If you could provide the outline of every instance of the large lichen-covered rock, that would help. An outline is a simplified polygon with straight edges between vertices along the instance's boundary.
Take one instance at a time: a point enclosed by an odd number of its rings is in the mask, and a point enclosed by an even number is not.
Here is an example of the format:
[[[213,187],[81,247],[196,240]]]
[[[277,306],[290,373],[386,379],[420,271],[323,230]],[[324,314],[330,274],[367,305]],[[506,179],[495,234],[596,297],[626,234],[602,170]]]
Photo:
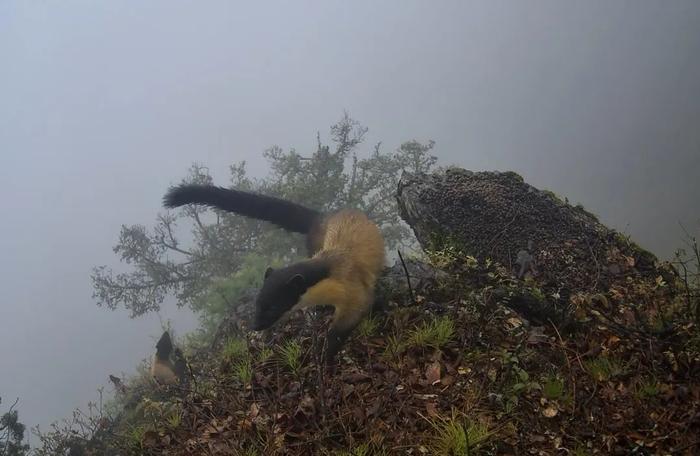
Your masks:
[[[600,223],[596,217],[579,206],[573,206],[562,200],[551,192],[540,190],[528,184],[514,172],[475,172],[454,168],[428,175],[404,173],[399,183],[397,195],[401,216],[412,228],[423,249],[438,250],[451,247],[480,259],[490,258],[509,268],[517,278],[532,277],[535,282],[555,293],[560,290],[568,295],[578,292],[607,292],[617,284],[623,284],[628,277],[655,281],[670,274],[670,269],[660,265],[655,256],[639,247],[624,236]]]

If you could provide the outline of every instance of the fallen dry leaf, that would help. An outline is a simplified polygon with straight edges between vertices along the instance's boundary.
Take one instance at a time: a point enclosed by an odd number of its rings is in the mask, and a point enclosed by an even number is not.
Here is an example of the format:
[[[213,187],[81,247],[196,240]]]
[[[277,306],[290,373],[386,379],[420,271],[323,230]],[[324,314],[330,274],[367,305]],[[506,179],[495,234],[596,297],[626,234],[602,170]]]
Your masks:
[[[433,402],[427,402],[425,406],[427,412],[429,416],[433,417],[437,417],[439,414],[438,415],[436,404]]]
[[[426,378],[429,384],[434,385],[440,382],[441,370],[440,363],[436,362],[431,364],[430,364],[426,370]]]
[[[550,407],[545,408],[542,412],[543,415],[548,418],[552,418],[558,414],[558,412],[557,408],[553,406],[548,406]]]

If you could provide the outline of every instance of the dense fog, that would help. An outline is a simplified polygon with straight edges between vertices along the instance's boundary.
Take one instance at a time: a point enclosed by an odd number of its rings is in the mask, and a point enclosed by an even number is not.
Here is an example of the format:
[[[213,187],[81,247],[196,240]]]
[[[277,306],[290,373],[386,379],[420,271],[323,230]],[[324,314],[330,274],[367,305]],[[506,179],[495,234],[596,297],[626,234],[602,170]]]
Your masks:
[[[205,164],[218,182],[226,185],[229,164],[245,159],[253,177],[267,173],[262,151],[274,144],[304,153],[315,148],[317,131],[324,139],[345,110],[370,129],[362,150],[369,154],[377,141],[390,151],[406,140],[434,141],[439,164],[456,164],[472,170],[514,170],[536,187],[550,189],[600,216],[601,222],[632,235],[640,244],[667,259],[681,243],[681,222],[696,233],[700,227],[697,201],[700,190],[700,2],[694,1],[380,2],[279,2],[252,4],[237,2],[85,2],[68,0],[59,2],[0,1],[0,139],[1,169],[0,278],[0,392],[4,407],[19,397],[20,419],[29,426],[46,426],[94,398],[109,374],[130,373],[148,355],[167,320],[180,334],[196,327],[196,316],[171,304],[158,314],[131,320],[125,312],[98,308],[91,296],[90,268],[104,264],[126,271],[112,251],[122,224],[152,225],[168,185],[181,181],[193,161]]]

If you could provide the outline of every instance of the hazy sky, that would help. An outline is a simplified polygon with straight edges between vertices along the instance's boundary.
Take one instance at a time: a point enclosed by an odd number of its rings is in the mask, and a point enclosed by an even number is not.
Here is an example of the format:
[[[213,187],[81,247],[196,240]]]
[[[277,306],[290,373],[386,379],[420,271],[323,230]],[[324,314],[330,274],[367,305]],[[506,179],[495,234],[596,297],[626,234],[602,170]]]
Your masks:
[[[323,135],[345,110],[370,128],[368,144],[381,140],[389,151],[408,139],[434,139],[439,160],[477,170],[514,170],[538,187],[548,188],[596,212],[604,223],[632,234],[641,244],[666,257],[680,242],[679,219],[698,231],[700,182],[700,1],[553,1],[355,2],[237,2],[1,0],[0,5],[0,273],[0,411],[19,395],[22,422],[44,426],[92,398],[109,373],[128,372],[150,352],[160,328],[158,316],[129,321],[126,313],[98,309],[91,298],[90,268],[99,264],[117,265],[112,249],[121,224],[152,223],[167,185],[180,180],[193,160],[207,164],[219,182],[226,183],[228,164],[245,158],[256,176],[266,172],[259,153],[272,144],[309,151],[319,129]],[[193,327],[193,316],[165,308],[160,317],[171,318],[180,332]]]

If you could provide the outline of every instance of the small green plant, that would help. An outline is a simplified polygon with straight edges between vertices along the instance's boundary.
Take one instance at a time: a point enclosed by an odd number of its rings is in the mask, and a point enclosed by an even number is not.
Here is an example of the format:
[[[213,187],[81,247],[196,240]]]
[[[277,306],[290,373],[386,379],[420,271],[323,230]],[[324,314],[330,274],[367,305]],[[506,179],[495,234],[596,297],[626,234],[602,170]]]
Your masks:
[[[503,403],[503,407],[505,414],[509,414],[513,413],[516,409],[519,403],[519,399],[517,395],[512,394],[508,394],[510,395],[507,395]]]
[[[430,422],[436,433],[430,446],[431,454],[443,456],[462,455],[468,456],[477,454],[478,448],[489,438],[490,434],[487,426],[483,423],[477,421],[471,422],[464,422],[454,417],[450,419],[431,420]]]
[[[359,336],[366,338],[376,334],[379,327],[379,322],[376,316],[370,315],[363,320],[357,328],[357,332]]]
[[[369,444],[364,443],[359,445],[355,447],[350,450],[342,450],[336,453],[335,452],[336,456],[368,456],[373,453],[371,453]]]
[[[392,334],[387,337],[387,344],[383,353],[383,357],[386,359],[393,359],[397,358],[400,353],[406,348],[406,344],[398,335]]]
[[[560,378],[556,377],[549,377],[543,382],[542,387],[542,393],[545,398],[552,400],[558,400],[562,398],[564,394],[564,382]]]
[[[642,400],[650,399],[655,397],[659,395],[660,390],[659,383],[654,379],[646,380],[637,385],[636,392],[639,399]]]
[[[444,269],[458,262],[463,262],[469,267],[477,266],[478,262],[474,257],[465,255],[458,246],[458,244],[454,239],[443,236],[436,236],[434,235],[430,243],[436,249],[429,249],[426,251],[428,258],[432,265],[441,269]]]
[[[183,415],[181,410],[175,410],[169,414],[166,419],[167,425],[171,428],[177,428],[181,425]]]
[[[448,316],[443,316],[417,327],[409,333],[409,345],[419,347],[431,347],[435,349],[441,348],[451,340],[455,332],[453,320]]]
[[[274,352],[271,348],[267,347],[264,347],[259,351],[257,359],[260,363],[264,363],[268,361],[272,356]]]
[[[362,443],[350,449],[346,450],[339,450],[328,453],[326,453],[335,456],[384,456],[388,454],[384,448],[380,445],[372,443]]]
[[[247,385],[251,383],[253,375],[253,368],[250,359],[245,359],[237,362],[233,365],[233,373],[243,384]]]
[[[130,428],[127,434],[127,443],[130,448],[140,450],[143,446],[143,440],[147,430],[144,425],[137,425]]]
[[[518,365],[512,365],[511,367],[512,371],[515,375],[516,379],[515,383],[511,386],[511,390],[514,394],[518,394],[522,392],[529,393],[534,390],[540,389],[542,387],[538,383],[530,380],[530,376],[528,372],[523,369]]]
[[[597,381],[601,382],[609,380],[624,373],[624,368],[621,362],[617,358],[606,356],[600,356],[594,359],[584,361],[584,366],[587,372]]]
[[[500,355],[508,381],[508,386],[504,391],[505,395],[503,403],[504,411],[508,414],[515,410],[519,403],[519,396],[524,393],[529,394],[534,390],[538,390],[542,388],[539,383],[531,380],[529,374],[520,364],[520,359],[516,353],[503,350]]]
[[[301,367],[302,347],[296,340],[289,340],[279,349],[279,356],[284,365],[293,373],[297,375]]]
[[[226,359],[233,362],[239,360],[246,359],[249,357],[249,353],[246,341],[245,340],[234,338],[236,339],[229,339],[226,343],[222,350],[222,356]]]
[[[590,452],[586,449],[586,447],[580,444],[578,444],[571,454],[573,455],[571,456],[589,456]]]
[[[532,287],[530,290],[531,294],[536,300],[541,302],[546,300],[546,296],[545,295],[541,289],[537,287]]]

